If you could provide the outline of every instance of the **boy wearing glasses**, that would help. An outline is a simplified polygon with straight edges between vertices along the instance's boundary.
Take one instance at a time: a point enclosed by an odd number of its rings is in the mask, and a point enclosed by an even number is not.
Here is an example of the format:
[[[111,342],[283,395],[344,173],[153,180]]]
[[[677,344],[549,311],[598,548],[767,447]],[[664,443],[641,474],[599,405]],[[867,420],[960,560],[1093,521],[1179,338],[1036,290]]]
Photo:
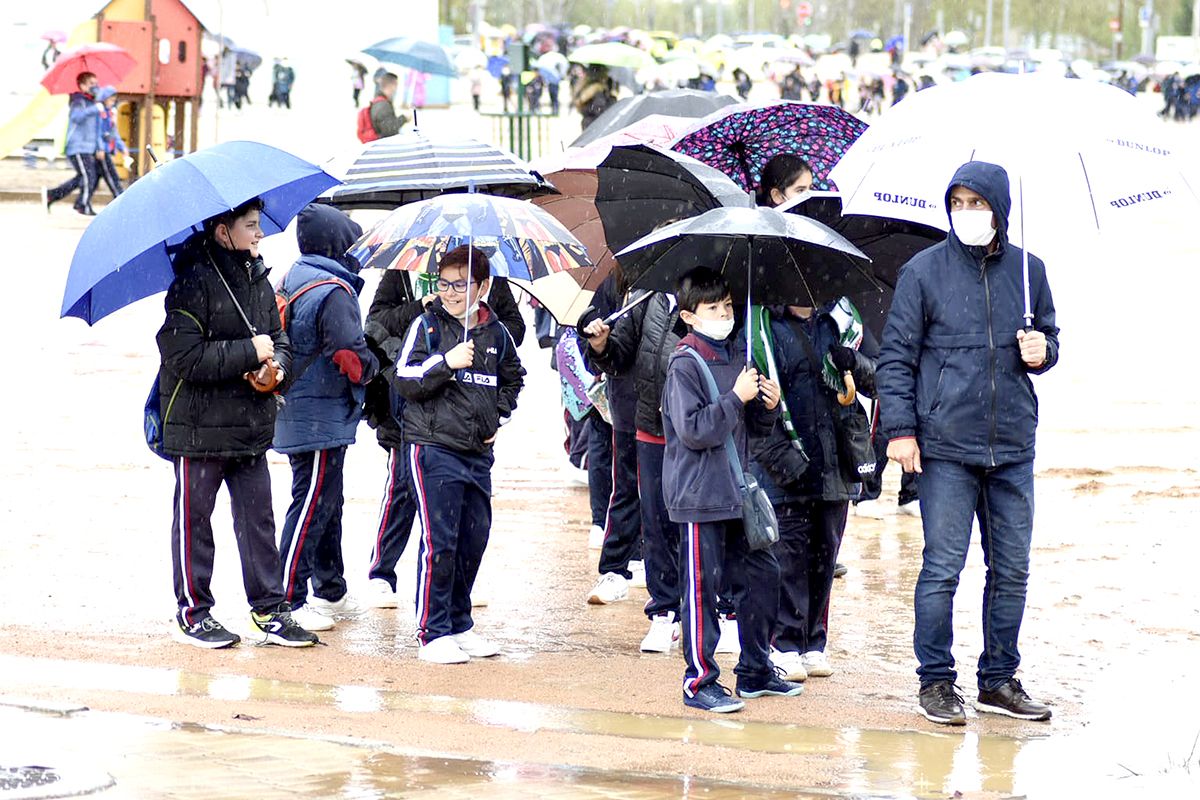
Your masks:
[[[438,263],[437,297],[408,330],[395,372],[395,386],[404,398],[403,426],[420,526],[416,612],[419,659],[432,663],[453,664],[498,654],[498,648],[473,630],[470,593],[488,540],[491,520],[491,470],[494,459],[492,447],[498,430],[513,412],[525,376],[512,337],[483,299],[490,288],[488,257],[479,250],[463,246],[447,252]]]

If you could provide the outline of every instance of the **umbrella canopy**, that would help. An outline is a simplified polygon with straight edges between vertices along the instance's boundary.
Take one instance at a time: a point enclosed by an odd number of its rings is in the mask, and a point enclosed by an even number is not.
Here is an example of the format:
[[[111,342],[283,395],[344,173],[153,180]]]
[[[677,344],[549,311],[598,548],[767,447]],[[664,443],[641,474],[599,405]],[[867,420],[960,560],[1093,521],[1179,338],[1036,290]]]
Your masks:
[[[552,273],[592,265],[584,246],[553,217],[533,204],[508,198],[471,193],[467,194],[446,194],[399,208],[364,234],[349,251],[364,267],[391,268],[433,274],[437,272],[437,262],[444,253],[459,246],[469,244],[496,253],[491,259],[492,274],[499,276],[536,279]]]
[[[569,63],[566,57],[556,50],[552,50],[541,55],[534,63],[535,67],[548,73],[553,76],[553,79],[547,78],[549,82],[556,83],[565,78],[569,70]]]
[[[615,103],[602,114],[572,143],[570,147],[582,147],[627,127],[640,120],[652,115],[660,115],[698,119],[737,103],[735,99],[726,95],[687,89],[677,89],[642,94],[620,100]]]
[[[595,204],[597,177],[593,169],[581,170],[566,170],[549,175],[562,194],[536,198],[533,202],[553,216],[584,245],[594,266],[556,272],[533,281],[518,279],[511,280],[537,299],[561,325],[575,325],[584,311],[591,305],[594,293],[611,272],[616,262],[607,244],[601,219]]]
[[[722,109],[699,121],[672,145],[672,149],[691,156],[722,171],[750,193],[757,190],[763,168],[770,159],[779,154],[794,154],[803,157],[813,170],[815,188],[825,190],[836,188],[830,180],[830,172],[842,156],[867,128],[866,124],[837,106],[791,101],[775,101],[762,104],[742,104]]]
[[[489,56],[486,67],[487,71],[493,78],[500,79],[505,68],[509,66],[510,60],[505,56]]]
[[[793,64],[801,66],[811,66],[815,65],[814,59],[802,50],[786,48],[777,48],[779,53],[772,53],[769,57],[770,61],[777,63],[784,63]]]
[[[811,191],[775,208],[779,211],[796,214],[814,219],[837,232],[857,247],[871,259],[873,275],[883,290],[871,290],[851,297],[868,329],[880,340],[900,269],[917,253],[945,239],[945,233],[940,229],[899,219],[851,214],[843,216],[841,194],[836,192]]]
[[[67,41],[67,35],[64,31],[56,29],[44,31],[41,37],[44,40],[56,43],[62,43]]]
[[[597,169],[598,183],[596,203],[603,222],[607,244],[616,251],[644,236],[662,224],[693,216],[723,206],[753,207],[753,201],[731,181],[719,172],[686,156],[652,145],[615,146]]]
[[[843,237],[817,221],[760,207],[756,208],[718,208],[653,231],[615,254],[627,278],[633,286],[664,292],[674,292],[679,277],[695,267],[706,266],[721,272],[729,283],[734,301],[768,305],[799,305],[815,307],[843,296],[879,288],[872,278],[868,257]]]
[[[78,317],[91,324],[118,309],[168,288],[173,278],[171,255],[173,246],[182,243],[206,219],[229,210],[256,196],[265,202],[260,224],[267,235],[281,232],[302,208],[338,181],[314,165],[265,144],[231,140],[166,163],[139,179],[100,212],[83,233],[73,257],[64,292],[61,315]]]
[[[344,182],[329,194],[329,202],[344,209],[357,208],[391,209],[412,201],[425,199],[447,191],[475,188],[493,190],[497,193],[534,193],[554,190],[530,170],[530,166],[509,151],[475,139],[460,137],[429,137],[417,130],[379,139],[354,149],[352,157],[331,160],[324,167]]]
[[[95,74],[100,85],[117,85],[136,65],[136,60],[124,48],[105,42],[99,42],[85,45],[63,52],[40,81],[50,94],[63,94],[77,91],[77,78],[80,73],[91,72]]]
[[[437,44],[409,37],[397,37],[377,42],[361,51],[383,62],[395,64],[429,74],[456,77],[457,72],[446,50]]]
[[[653,57],[645,51],[620,42],[605,42],[580,47],[571,52],[569,56],[569,61],[582,64],[639,69],[652,66],[656,63]]]
[[[252,72],[261,66],[263,60],[261,55],[254,51],[243,48],[232,48],[231,51],[235,57],[237,66]]]
[[[535,169],[544,175],[568,169],[596,169],[614,146],[641,144],[657,145],[664,148],[672,141],[693,121],[689,118],[660,115],[650,115],[624,128],[594,141],[585,147],[571,147],[560,153],[542,157],[535,161]]]

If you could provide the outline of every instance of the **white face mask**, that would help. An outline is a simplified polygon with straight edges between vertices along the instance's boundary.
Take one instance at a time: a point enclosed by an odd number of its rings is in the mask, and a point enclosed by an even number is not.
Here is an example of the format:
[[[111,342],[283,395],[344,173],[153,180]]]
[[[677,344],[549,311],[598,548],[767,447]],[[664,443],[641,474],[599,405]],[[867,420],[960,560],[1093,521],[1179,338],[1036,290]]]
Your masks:
[[[965,245],[972,246],[986,246],[992,242],[996,234],[996,229],[992,227],[993,212],[989,210],[962,210],[953,212],[950,216],[953,230],[958,239]]]
[[[699,333],[715,341],[723,341],[731,334],[735,324],[735,319],[731,318],[726,320],[713,320],[697,318],[694,326]]]

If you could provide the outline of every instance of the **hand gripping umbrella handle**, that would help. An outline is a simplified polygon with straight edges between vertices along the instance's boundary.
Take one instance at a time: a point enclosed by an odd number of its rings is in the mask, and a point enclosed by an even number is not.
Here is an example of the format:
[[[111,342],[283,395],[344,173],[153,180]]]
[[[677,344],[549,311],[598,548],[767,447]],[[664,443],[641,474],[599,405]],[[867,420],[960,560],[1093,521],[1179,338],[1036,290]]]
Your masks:
[[[843,379],[846,390],[844,394],[839,392],[837,398],[840,405],[845,406],[851,405],[856,400],[856,387],[852,373],[847,370],[843,375]]]

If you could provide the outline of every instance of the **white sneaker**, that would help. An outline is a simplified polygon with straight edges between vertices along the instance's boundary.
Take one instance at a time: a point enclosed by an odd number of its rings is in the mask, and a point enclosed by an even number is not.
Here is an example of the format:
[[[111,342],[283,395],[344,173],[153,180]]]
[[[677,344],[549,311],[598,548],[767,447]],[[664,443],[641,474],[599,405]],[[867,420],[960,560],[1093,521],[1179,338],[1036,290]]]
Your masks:
[[[295,608],[291,612],[292,619],[303,629],[310,632],[318,632],[330,630],[334,627],[335,623],[333,618],[314,610],[306,604]]]
[[[855,515],[862,517],[882,520],[885,516],[884,509],[878,500],[866,500],[858,503],[853,506]]]
[[[629,582],[629,586],[633,588],[646,588],[646,575],[644,561],[630,561],[628,567],[632,576]]]
[[[897,509],[897,514],[900,516],[907,516],[920,519],[922,515],[921,514],[919,501],[911,501],[911,502],[899,505]]]
[[[589,530],[588,539],[588,549],[598,550],[602,549],[605,538],[605,533],[604,529],[596,525],[592,525]]]
[[[770,662],[782,673],[781,677],[785,680],[795,682],[802,682],[806,680],[808,675],[804,665],[802,655],[795,651],[781,651],[772,646],[769,653]]]
[[[739,654],[741,649],[737,619],[730,619],[724,615],[719,615],[719,629],[720,633],[715,653]]]
[[[335,619],[361,616],[365,610],[348,591],[344,596],[337,601],[329,601],[313,595],[308,598],[305,607],[316,613]]]
[[[472,590],[470,599],[472,608],[480,608],[489,606],[489,601],[485,593],[476,586]]]
[[[640,650],[644,652],[670,653],[673,645],[681,636],[680,625],[676,622],[672,613],[664,613],[652,617],[649,631],[641,642]]]
[[[50,212],[50,202],[48,196],[48,191],[47,187],[43,186],[40,189],[40,202],[48,215]]]
[[[587,602],[594,605],[603,605],[622,601],[628,599],[628,581],[620,574],[610,572],[601,575],[588,597]]]
[[[808,675],[814,677],[828,677],[832,675],[834,671],[825,652],[813,650],[803,654],[802,659],[804,667]]]
[[[498,655],[501,651],[497,645],[481,636],[472,629],[459,634],[455,634],[450,637],[468,656],[475,658],[485,658]]]
[[[568,480],[577,485],[581,485],[584,487],[589,487],[588,474],[588,470],[579,468],[568,462],[565,468]]]
[[[399,608],[399,599],[397,594],[385,579],[377,578],[370,580],[365,595],[365,602],[370,608],[385,609]]]
[[[419,645],[418,656],[419,660],[439,664],[456,664],[467,663],[470,659],[469,654],[462,649],[453,636],[440,636],[427,644]]]

